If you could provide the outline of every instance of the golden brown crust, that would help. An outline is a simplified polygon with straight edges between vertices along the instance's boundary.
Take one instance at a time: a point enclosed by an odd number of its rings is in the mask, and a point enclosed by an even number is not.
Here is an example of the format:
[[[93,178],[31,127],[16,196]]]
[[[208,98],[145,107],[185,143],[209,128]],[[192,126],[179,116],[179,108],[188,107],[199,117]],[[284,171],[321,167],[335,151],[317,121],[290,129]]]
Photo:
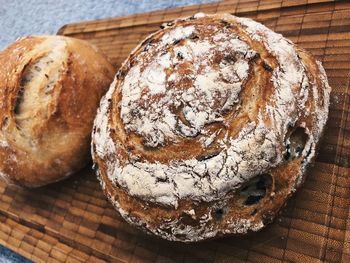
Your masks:
[[[118,73],[115,81],[101,103],[95,122],[92,145],[92,151],[99,179],[107,196],[126,220],[142,229],[167,239],[187,242],[201,240],[223,235],[245,233],[250,230],[257,231],[272,220],[288,198],[302,182],[307,165],[311,163],[328,114],[329,97],[330,89],[322,66],[309,54],[281,36],[254,21],[229,15],[200,15],[176,21],[166,28],[151,35],[133,51]]]
[[[41,186],[64,178],[85,166],[89,159],[89,148],[90,134],[93,120],[100,99],[106,91],[114,75],[114,71],[112,66],[105,57],[97,52],[96,48],[81,40],[58,36],[31,36],[19,40],[0,53],[0,79],[1,83],[0,98],[2,105],[0,112],[0,169],[2,177],[21,185],[31,187]]]

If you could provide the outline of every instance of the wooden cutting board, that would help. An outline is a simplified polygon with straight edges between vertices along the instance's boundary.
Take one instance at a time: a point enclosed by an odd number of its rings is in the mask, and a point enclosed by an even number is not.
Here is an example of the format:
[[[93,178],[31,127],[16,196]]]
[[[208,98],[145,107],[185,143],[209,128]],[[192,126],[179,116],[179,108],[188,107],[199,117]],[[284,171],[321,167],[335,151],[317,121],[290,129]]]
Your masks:
[[[185,244],[168,242],[142,233],[125,223],[106,200],[92,171],[88,168],[68,180],[35,190],[31,190],[9,187],[0,182],[0,243],[30,259],[40,262],[98,262],[102,261],[117,262],[278,262],[350,262],[350,219],[349,215],[350,201],[349,149],[350,145],[349,97],[350,73],[350,1],[312,0],[235,0],[230,1],[165,10],[120,18],[114,18],[66,25],[59,30],[59,34],[85,39],[96,45],[107,54],[117,69],[133,47],[148,34],[158,29],[161,23],[199,12],[227,12],[256,19],[272,29],[282,34],[314,54],[323,64],[326,70],[332,87],[330,117],[321,148],[315,164],[310,171],[304,186],[289,202],[279,218],[272,224],[260,232],[240,237],[231,237],[194,244]]]

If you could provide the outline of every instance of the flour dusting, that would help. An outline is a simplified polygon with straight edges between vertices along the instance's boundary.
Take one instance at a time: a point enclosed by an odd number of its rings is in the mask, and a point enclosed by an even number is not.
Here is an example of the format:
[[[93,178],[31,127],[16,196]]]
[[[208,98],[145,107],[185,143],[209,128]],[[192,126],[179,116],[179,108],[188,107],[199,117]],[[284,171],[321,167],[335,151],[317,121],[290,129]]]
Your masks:
[[[314,157],[316,144],[327,120],[330,88],[324,70],[319,62],[318,66],[323,92],[311,78],[307,67],[303,63],[293,43],[253,20],[226,15],[213,15],[197,14],[179,26],[172,26],[156,33],[133,51],[135,63],[129,68],[121,80],[115,80],[102,102],[94,125],[101,130],[93,134],[93,143],[96,149],[94,154],[105,160],[107,176],[114,186],[123,188],[131,196],[136,197],[145,202],[178,209],[180,201],[189,199],[194,202],[222,202],[229,199],[230,195],[256,176],[266,173],[285,162],[285,154],[291,143],[287,135],[291,128],[298,123],[301,113],[309,110],[307,103],[312,101],[316,116],[312,117],[318,122],[309,130],[305,123],[297,124],[303,127],[308,137],[300,156],[305,159],[299,170],[295,171],[300,184],[305,167]],[[185,139],[199,141],[205,151],[214,147],[219,150],[203,158],[194,157],[166,162],[158,160],[148,161],[127,151],[128,157],[121,162],[117,153],[120,146],[113,142],[110,133],[112,122],[109,118],[108,107],[114,108],[109,102],[116,94],[120,94],[120,120],[124,126],[126,136],[136,134],[149,151],[154,151],[170,145],[175,145]],[[183,212],[194,220],[199,220],[199,224],[195,226],[183,224],[180,219],[166,219],[159,228],[153,228],[144,223],[147,229],[170,240],[178,240],[176,236],[184,235],[188,240],[195,241],[215,236],[219,233],[244,233],[250,230],[256,231],[263,227],[263,222],[255,223],[245,218],[228,222],[230,229],[222,230],[211,227],[213,209],[200,219],[192,208]],[[242,94],[255,73],[261,58],[258,49],[251,45],[251,41],[258,41],[275,61],[276,66],[268,66],[268,81],[273,88],[263,105],[258,108],[255,120],[249,117],[242,123],[238,132],[232,136],[229,129],[232,119],[228,118],[228,114],[234,118],[248,113],[247,102],[254,104],[258,98],[242,98]],[[191,24],[191,20],[207,19],[216,18],[215,22],[208,24],[195,23]],[[131,220],[124,211],[125,219],[141,226],[142,221]],[[207,129],[212,124],[220,124],[216,130]],[[244,38],[235,28],[244,31]],[[126,68],[128,64],[124,63],[122,68]],[[256,83],[250,83],[250,89]]]

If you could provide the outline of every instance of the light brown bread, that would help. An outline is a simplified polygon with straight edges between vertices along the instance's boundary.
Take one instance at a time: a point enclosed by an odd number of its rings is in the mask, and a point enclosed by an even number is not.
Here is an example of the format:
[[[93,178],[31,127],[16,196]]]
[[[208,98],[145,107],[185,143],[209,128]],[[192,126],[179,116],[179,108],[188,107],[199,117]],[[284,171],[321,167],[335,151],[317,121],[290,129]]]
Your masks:
[[[31,36],[18,40],[0,53],[0,104],[0,173],[2,178],[17,184],[30,187],[40,186],[63,179],[86,165],[89,159],[89,153],[90,137],[93,121],[100,99],[106,91],[113,78],[114,72],[113,67],[104,56],[99,53],[97,49],[85,41],[61,36]]]
[[[119,71],[107,94],[102,100],[95,122],[92,139],[92,151],[98,177],[106,194],[124,219],[144,230],[169,240],[191,242],[231,234],[240,234],[258,230],[272,221],[290,196],[303,182],[307,166],[313,161],[316,149],[328,116],[330,88],[322,65],[309,54],[278,34],[253,20],[226,15],[198,15],[166,24],[165,28],[151,35],[132,52]]]

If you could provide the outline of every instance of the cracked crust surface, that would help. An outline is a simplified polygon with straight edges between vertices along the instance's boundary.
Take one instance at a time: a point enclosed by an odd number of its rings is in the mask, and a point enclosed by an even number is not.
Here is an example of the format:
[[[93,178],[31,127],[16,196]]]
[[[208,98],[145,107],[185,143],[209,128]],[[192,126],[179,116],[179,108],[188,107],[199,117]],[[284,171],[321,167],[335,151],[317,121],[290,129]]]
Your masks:
[[[34,187],[43,185],[63,179],[86,165],[89,159],[89,149],[92,125],[100,99],[104,95],[113,79],[114,71],[112,66],[103,55],[99,54],[96,48],[83,41],[66,37],[56,36],[31,36],[19,40],[0,53],[0,102],[1,106],[0,115],[0,174],[3,179],[23,186]]]
[[[328,115],[330,89],[322,65],[309,54],[278,34],[253,20],[227,15],[212,15],[198,14],[190,18],[177,20],[148,37],[132,52],[119,71],[107,94],[102,100],[95,122],[92,138],[92,152],[98,177],[106,194],[125,220],[148,232],[169,240],[191,242],[228,234],[245,233],[250,230],[257,231],[272,220],[288,198],[302,183],[306,168],[312,161]]]

